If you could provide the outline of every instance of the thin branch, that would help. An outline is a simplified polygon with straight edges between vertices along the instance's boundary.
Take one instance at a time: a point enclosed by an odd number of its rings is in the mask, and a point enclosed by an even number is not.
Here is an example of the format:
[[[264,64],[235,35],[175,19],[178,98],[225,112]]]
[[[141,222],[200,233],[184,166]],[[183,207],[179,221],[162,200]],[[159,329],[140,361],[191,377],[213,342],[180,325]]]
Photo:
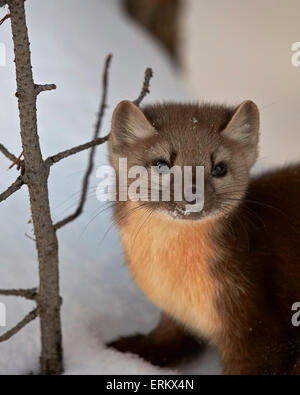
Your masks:
[[[36,95],[37,95],[42,92],[45,91],[49,91],[54,90],[56,89],[56,85],[54,84],[45,84],[43,85],[35,84],[35,89]]]
[[[76,219],[82,213],[86,200],[89,182],[89,179],[94,167],[94,159],[96,148],[95,144],[91,149],[89,156],[88,164],[86,172],[83,179],[82,186],[81,194],[77,208],[73,214],[60,221],[56,224],[54,226],[56,230],[62,227]],[[108,79],[109,75],[109,70],[112,58],[112,54],[109,54],[106,59],[104,67],[103,75],[102,80],[102,96],[100,104],[100,108],[97,117],[93,138],[94,140],[98,139],[102,123],[103,118],[107,104]]]
[[[7,190],[0,194],[0,202],[4,201],[10,196],[21,188],[24,184],[24,182],[21,176],[17,178],[17,179]]]
[[[0,337],[0,342],[2,342],[6,341],[12,337],[16,334],[28,324],[36,318],[37,318],[38,314],[38,309],[36,308],[27,315],[26,314],[25,318],[21,321],[14,327],[2,335]]]
[[[68,158],[68,157],[76,154],[93,147],[96,146],[100,145],[104,143],[109,140],[109,135],[106,135],[108,136],[98,138],[89,142],[75,147],[59,153],[50,157],[47,158],[45,162],[48,167],[49,167],[60,161],[60,160]]]
[[[29,235],[30,234],[25,233],[25,236],[30,240],[36,243],[36,239]]]
[[[0,26],[8,19],[9,19],[11,15],[9,13],[5,15],[0,21]]]
[[[8,151],[5,146],[0,143],[0,152],[11,161],[14,162],[17,160],[17,157],[13,154]]]
[[[8,169],[10,169],[16,165],[17,165],[17,169],[18,171],[21,167],[22,171],[24,168],[24,161],[22,160],[20,160],[23,154],[23,150],[22,153],[18,156],[20,157],[17,157],[6,149],[6,147],[1,144],[0,145],[0,152],[5,156],[11,161],[13,162],[12,165],[10,165]]]
[[[147,68],[145,72],[145,76],[143,86],[140,94],[138,98],[134,101],[133,102],[138,108],[144,99],[150,92],[149,87],[150,89],[150,82],[153,76],[153,71],[151,68]]]
[[[16,160],[10,165],[8,169],[12,169],[15,165],[17,165],[17,169],[19,169],[22,165],[22,163],[21,158],[23,154],[23,150],[17,159],[16,157]]]
[[[102,95],[100,107],[97,118],[97,121],[95,127],[94,135],[94,139],[96,139],[99,135],[101,128],[103,118],[105,111],[107,107],[107,101],[108,85],[109,71],[112,59],[112,54],[109,54],[106,59],[105,62],[102,80]]]
[[[29,300],[36,300],[38,295],[36,287],[31,289],[20,289],[4,290],[0,290],[0,295],[5,296],[11,296],[22,297]]]
[[[61,160],[64,159],[88,149],[102,144],[109,140],[109,134],[104,137],[99,137],[89,142],[75,147],[61,152],[46,159],[45,162],[49,168],[50,167],[57,163]],[[148,68],[145,73],[145,77],[142,90],[140,95],[138,99],[132,102],[137,105],[140,105],[142,101],[149,92],[150,81],[153,75],[152,69]]]

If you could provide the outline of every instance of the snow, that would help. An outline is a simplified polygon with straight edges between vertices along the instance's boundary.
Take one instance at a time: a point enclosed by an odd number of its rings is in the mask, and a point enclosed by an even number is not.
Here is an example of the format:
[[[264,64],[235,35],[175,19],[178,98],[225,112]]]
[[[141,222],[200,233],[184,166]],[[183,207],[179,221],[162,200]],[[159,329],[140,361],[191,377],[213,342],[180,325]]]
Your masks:
[[[36,83],[56,83],[57,91],[42,93],[38,100],[38,117],[40,138],[44,157],[89,140],[91,136],[100,95],[100,73],[105,56],[110,52],[114,53],[109,92],[110,107],[105,118],[103,133],[108,132],[112,110],[120,100],[136,98],[140,90],[145,68],[152,65],[155,75],[148,101],[183,100],[188,97],[178,80],[176,73],[161,49],[149,39],[148,35],[123,17],[117,0],[89,0],[84,7],[79,0],[56,0],[45,2],[31,0],[26,2],[27,16],[31,44],[34,75]],[[122,354],[106,348],[105,343],[119,336],[140,332],[145,333],[155,326],[160,314],[134,285],[125,265],[118,236],[111,220],[111,212],[98,202],[95,196],[97,182],[95,170],[93,175],[86,212],[76,222],[59,231],[60,253],[61,293],[63,297],[62,318],[66,374],[152,374],[185,372],[190,373],[214,373],[220,371],[217,355],[212,351],[205,354],[198,360],[176,371],[164,370],[150,365],[135,356]],[[32,236],[27,192],[25,188],[0,205],[0,216],[2,227],[0,242],[1,259],[0,272],[0,288],[23,288],[36,286],[38,281],[36,255],[33,242],[25,234]],[[15,80],[10,25],[7,20],[1,28],[0,41],[6,45],[7,67],[0,67],[1,95],[1,117],[0,142],[17,155],[21,152],[15,90]],[[75,209],[88,154],[84,153],[54,166],[50,180],[51,207],[54,220],[60,219]],[[38,319],[7,342],[0,344],[0,374],[17,374],[38,373],[38,361],[40,350]],[[2,334],[34,307],[32,303],[21,299],[0,297],[0,302],[5,303],[7,308],[7,328],[0,328]],[[8,161],[1,156],[0,165],[0,191],[4,190],[18,176],[15,170],[7,171]],[[97,154],[97,165],[108,163],[106,150],[103,146]],[[4,15],[5,10],[1,9],[0,16]]]

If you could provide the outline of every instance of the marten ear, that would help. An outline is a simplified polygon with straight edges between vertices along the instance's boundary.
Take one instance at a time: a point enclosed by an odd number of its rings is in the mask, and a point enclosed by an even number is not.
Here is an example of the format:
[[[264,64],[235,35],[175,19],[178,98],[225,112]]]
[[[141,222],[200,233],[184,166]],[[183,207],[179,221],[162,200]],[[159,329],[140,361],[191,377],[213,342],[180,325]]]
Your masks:
[[[222,134],[230,139],[240,143],[245,150],[246,159],[250,167],[254,164],[257,157],[258,146],[259,138],[259,134],[260,120],[259,111],[255,103],[251,101],[245,101],[238,107],[232,118],[229,123],[226,127],[222,132]]]
[[[112,126],[111,133],[113,140],[117,141],[121,143],[125,143],[130,144],[135,142],[140,139],[144,139],[152,136],[155,134],[155,130],[149,122],[143,113],[133,102],[127,101],[122,101],[116,108],[113,114],[112,121]]]

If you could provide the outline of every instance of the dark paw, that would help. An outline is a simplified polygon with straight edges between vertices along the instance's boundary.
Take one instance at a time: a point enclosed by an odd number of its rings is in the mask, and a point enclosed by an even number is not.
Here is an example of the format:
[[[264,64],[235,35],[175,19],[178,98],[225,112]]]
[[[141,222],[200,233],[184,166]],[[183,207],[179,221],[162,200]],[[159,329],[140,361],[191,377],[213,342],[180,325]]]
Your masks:
[[[117,350],[125,353],[127,352],[134,353],[138,354],[138,351],[141,351],[141,346],[145,337],[146,336],[140,335],[133,335],[135,336],[123,337],[122,337],[118,339],[111,342],[107,343],[107,347],[116,349]]]
[[[107,346],[115,349],[121,352],[128,352],[139,355],[140,357],[156,366],[164,367],[177,365],[194,357],[204,348],[204,344],[200,343],[196,340],[191,338],[183,342],[179,343],[171,341],[167,341],[161,342],[151,338],[151,336],[135,335],[134,336],[124,337],[118,339],[107,344]]]

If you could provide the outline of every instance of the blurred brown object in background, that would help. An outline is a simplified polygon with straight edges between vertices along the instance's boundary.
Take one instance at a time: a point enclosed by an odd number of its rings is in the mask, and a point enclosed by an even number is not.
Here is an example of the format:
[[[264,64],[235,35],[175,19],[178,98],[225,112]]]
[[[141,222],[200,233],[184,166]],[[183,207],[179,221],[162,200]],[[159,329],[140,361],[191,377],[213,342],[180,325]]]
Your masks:
[[[181,0],[123,0],[126,11],[156,37],[164,46],[176,61],[178,61],[177,51],[178,45],[178,26],[179,12]]]

